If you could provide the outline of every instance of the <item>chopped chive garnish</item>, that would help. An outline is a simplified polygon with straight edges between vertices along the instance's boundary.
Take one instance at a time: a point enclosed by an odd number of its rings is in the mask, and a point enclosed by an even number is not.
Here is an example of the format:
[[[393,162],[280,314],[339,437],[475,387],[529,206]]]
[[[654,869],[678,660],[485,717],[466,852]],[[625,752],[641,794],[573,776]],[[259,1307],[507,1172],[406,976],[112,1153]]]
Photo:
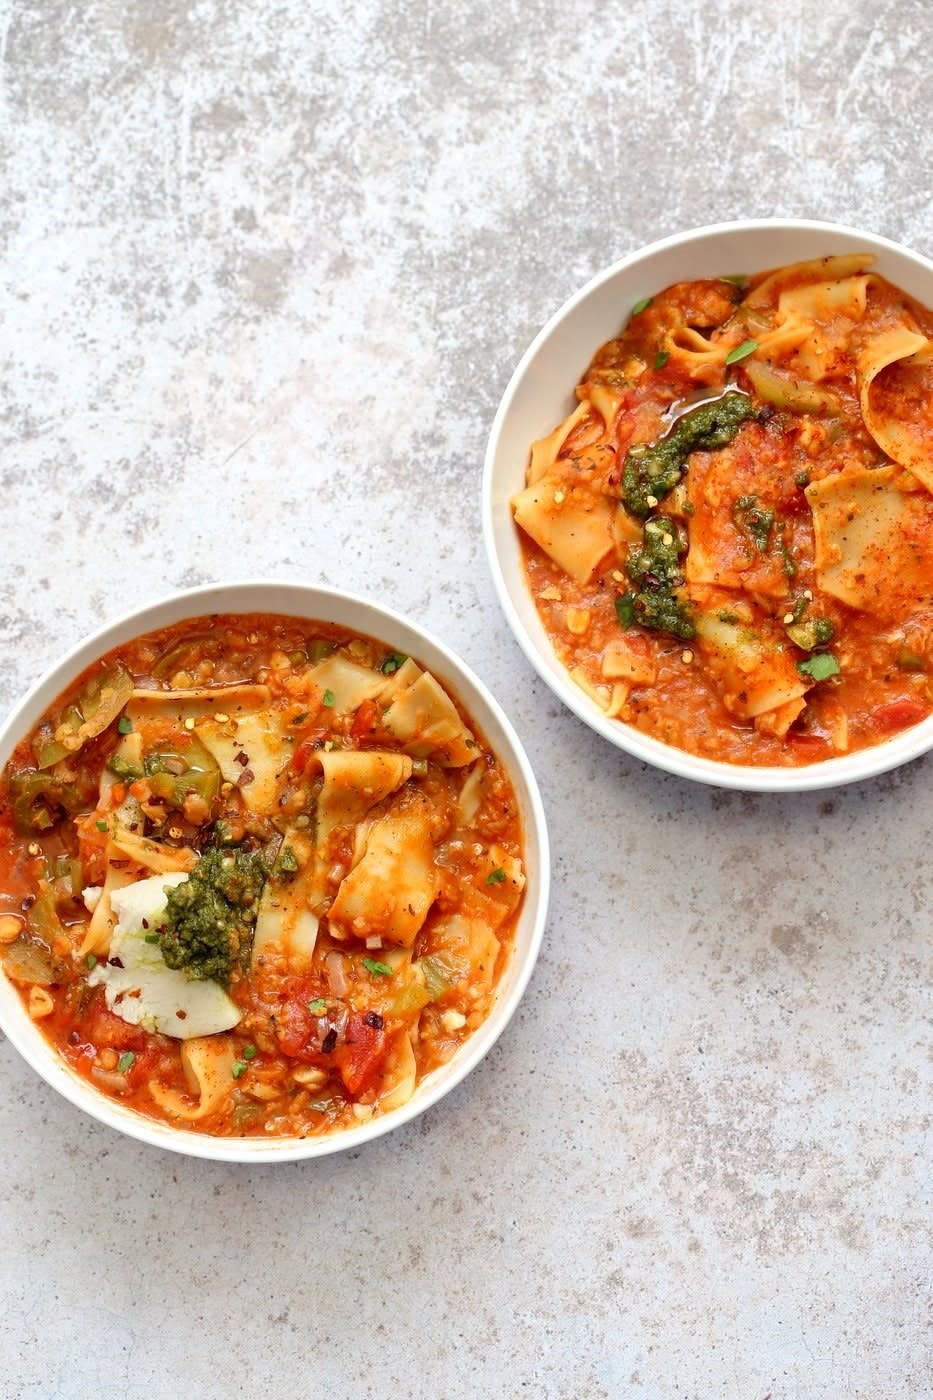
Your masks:
[[[393,976],[393,970],[390,966],[384,963],[373,959],[369,957],[363,957],[363,964],[372,976]]]
[[[326,1010],[326,1001],[322,998],[318,998],[308,1003],[308,1010],[314,1015],[322,1015]]]
[[[486,885],[497,885],[503,883],[506,878],[506,872],[502,867],[498,867],[489,874],[486,878]]]
[[[630,315],[635,316],[640,314],[648,308],[652,303],[653,299],[650,295],[637,301],[633,306]]]
[[[109,823],[104,820],[100,819],[96,821],[97,830],[101,832],[105,832],[109,830]]]
[[[618,621],[623,628],[627,629],[633,625],[635,618],[635,611],[634,604],[635,596],[633,592],[628,592],[617,597],[615,601],[615,609]]]
[[[158,932],[152,933],[144,935],[144,941],[148,944],[156,944],[160,942],[160,935]]]
[[[333,691],[326,689],[322,698],[322,702],[325,707],[333,707],[335,703],[335,697]]]
[[[382,673],[386,675],[391,675],[398,671],[408,658],[403,654],[391,651],[382,664],[381,669]]]
[[[89,970],[93,970],[97,963],[98,959],[93,953],[88,953],[85,958],[86,965]]]
[[[235,1062],[232,1067],[232,1075],[234,1079],[239,1079],[246,1071],[248,1066],[245,1060],[240,1059]]]
[[[653,367],[656,371],[662,369],[667,363],[670,357],[669,352],[660,349],[656,355]]]
[[[743,360],[755,352],[758,347],[758,342],[753,339],[747,339],[728,353],[725,360],[725,365],[731,365]]]
[[[135,1053],[131,1051],[126,1051],[120,1057],[117,1068],[121,1074],[125,1074],[135,1063],[136,1057]]]
[[[131,733],[133,729],[132,723],[128,716],[122,715],[118,721],[117,728],[119,733],[123,735]]]

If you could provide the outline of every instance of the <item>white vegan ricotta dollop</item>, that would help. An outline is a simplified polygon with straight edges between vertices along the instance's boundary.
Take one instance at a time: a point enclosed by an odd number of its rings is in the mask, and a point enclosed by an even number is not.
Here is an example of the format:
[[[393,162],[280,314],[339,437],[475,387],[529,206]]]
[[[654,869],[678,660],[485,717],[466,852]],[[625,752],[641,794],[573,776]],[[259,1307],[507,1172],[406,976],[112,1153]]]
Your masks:
[[[184,1040],[229,1030],[241,1020],[241,1011],[219,984],[211,980],[190,980],[182,973],[165,965],[158,942],[146,942],[165,916],[168,890],[188,879],[184,872],[152,876],[111,893],[111,905],[117,917],[107,961],[101,960],[86,978],[90,985],[103,985],[108,1009],[125,1021],[151,1031]]]

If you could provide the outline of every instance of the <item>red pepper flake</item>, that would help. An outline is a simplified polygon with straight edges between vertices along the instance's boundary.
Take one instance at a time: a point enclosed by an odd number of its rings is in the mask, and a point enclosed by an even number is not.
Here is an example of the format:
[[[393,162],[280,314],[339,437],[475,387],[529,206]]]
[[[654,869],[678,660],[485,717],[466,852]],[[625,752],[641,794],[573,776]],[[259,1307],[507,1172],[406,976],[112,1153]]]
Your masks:
[[[80,1033],[75,1029],[69,1033],[68,1039],[68,1043],[73,1046],[78,1046],[81,1042]]]
[[[329,1054],[334,1050],[337,1040],[337,1031],[335,1027],[331,1027],[328,1031],[322,1044],[321,1051],[324,1054]]]
[[[236,762],[245,767],[249,762],[249,757],[244,751],[240,751],[235,757]]]
[[[124,965],[122,961],[119,957],[115,956],[108,959],[108,965],[122,969]]]
[[[178,1009],[175,1014],[178,1019],[182,1021],[186,1019],[187,1014],[184,1010]]]
[[[237,781],[237,786],[242,787],[240,788],[247,786],[253,782],[255,776],[251,769],[245,767]]]
[[[382,1015],[374,1011],[369,1011],[364,1018],[365,1024],[376,1030],[381,1030],[384,1026],[384,1019]]]
[[[149,921],[144,918],[141,920],[142,928],[147,931],[149,927]]]
[[[26,912],[31,909],[36,902],[36,896],[32,895],[27,895],[22,901],[20,907],[22,911]]]

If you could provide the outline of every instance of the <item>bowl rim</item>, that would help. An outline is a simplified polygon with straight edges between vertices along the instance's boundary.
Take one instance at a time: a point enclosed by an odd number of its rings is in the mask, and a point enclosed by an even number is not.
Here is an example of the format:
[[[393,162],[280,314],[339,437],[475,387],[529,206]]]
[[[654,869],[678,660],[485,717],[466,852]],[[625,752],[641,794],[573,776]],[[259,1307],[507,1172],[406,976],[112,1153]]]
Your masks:
[[[628,755],[674,776],[716,787],[751,792],[802,792],[833,788],[875,777],[924,754],[933,744],[933,714],[910,729],[871,747],[803,767],[790,768],[733,764],[695,755],[666,744],[618,720],[609,720],[569,675],[553,653],[546,655],[531,638],[509,591],[498,548],[494,496],[500,438],[517,393],[542,348],[578,306],[621,273],[666,252],[701,240],[782,230],[836,236],[863,241],[867,251],[886,251],[908,260],[933,279],[933,261],[895,241],[853,226],[829,221],[781,217],[725,221],[698,226],[643,245],[599,270],[557,308],[525,349],[509,379],[494,416],[487,441],[481,484],[481,511],[484,546],[497,597],[518,644],[535,671],[558,698],[592,730]]]
[[[93,659],[168,622],[155,617],[186,605],[175,621],[216,613],[266,612],[327,622],[323,609],[336,604],[376,615],[380,625],[410,632],[438,653],[449,673],[441,676],[470,714],[477,697],[498,726],[503,740],[489,741],[507,770],[520,799],[522,786],[528,802],[521,801],[525,844],[537,846],[535,869],[529,873],[522,910],[530,910],[528,948],[519,962],[515,952],[505,972],[514,971],[504,995],[497,997],[487,1017],[451,1059],[427,1076],[408,1103],[381,1118],[318,1138],[230,1138],[199,1134],[158,1121],[114,1102],[74,1072],[32,1023],[9,1019],[0,1000],[0,1029],[26,1062],[59,1094],[102,1124],[138,1141],[189,1157],[259,1166],[323,1157],[357,1149],[416,1118],[461,1084],[499,1040],[515,1013],[530,980],[541,949],[550,900],[551,862],[546,814],[535,775],[523,745],[502,706],[468,664],[428,630],[396,610],[354,592],[330,586],[267,578],[218,581],[169,593],[125,611],[80,638],[60,659],[48,667],[11,709],[0,725],[0,763],[4,764],[25,732],[22,719],[42,692],[53,684],[58,695]],[[296,610],[277,607],[224,603],[229,594],[261,593],[294,594]],[[347,624],[352,629],[375,637],[376,633]],[[322,615],[309,611],[312,599]],[[198,605],[216,598],[215,607]]]

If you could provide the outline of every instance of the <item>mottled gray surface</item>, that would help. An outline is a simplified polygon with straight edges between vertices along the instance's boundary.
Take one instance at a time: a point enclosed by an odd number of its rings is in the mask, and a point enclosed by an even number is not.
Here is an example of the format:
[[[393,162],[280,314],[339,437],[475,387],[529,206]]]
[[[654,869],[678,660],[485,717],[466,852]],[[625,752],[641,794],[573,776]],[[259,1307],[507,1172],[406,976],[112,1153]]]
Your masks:
[[[514,1025],[474,1076],[426,1118],[350,1157],[260,1171],[172,1159],[86,1121],[0,1045],[0,1343],[3,1397],[500,1397],[631,1397],[635,1400],[913,1400],[930,1396],[930,761],[828,799],[720,795],[647,771],[607,748],[558,705],[527,668],[500,618],[481,550],[476,494],[486,432],[509,371],[536,327],[593,270],[659,235],[720,218],[780,213],[839,218],[931,251],[932,10],[926,0],[706,3],[317,3],[313,0],[0,1],[3,568],[0,577],[0,704],[11,701],[67,645],[112,613],[190,583],[247,574],[327,581],[383,597],[443,634],[496,690],[529,746],[550,811],[557,869],[553,914],[540,967]]]

